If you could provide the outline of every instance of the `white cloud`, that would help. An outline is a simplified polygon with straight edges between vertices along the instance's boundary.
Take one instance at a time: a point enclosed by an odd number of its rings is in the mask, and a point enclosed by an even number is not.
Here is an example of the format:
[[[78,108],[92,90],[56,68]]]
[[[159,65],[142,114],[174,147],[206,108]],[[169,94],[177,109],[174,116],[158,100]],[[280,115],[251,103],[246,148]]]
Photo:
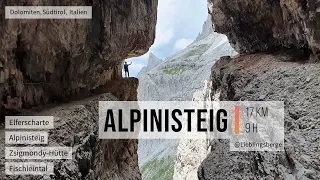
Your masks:
[[[191,39],[187,39],[183,38],[178,40],[175,42],[175,43],[173,51],[176,52],[181,50],[184,49],[194,41]]]
[[[174,36],[174,32],[172,28],[168,28],[168,29],[163,31],[159,30],[157,31],[156,35],[155,42],[152,48],[154,48],[155,49],[165,45],[171,41]]]
[[[177,17],[178,16],[180,12],[176,10],[180,7],[184,0],[160,0],[158,4],[158,22],[161,22],[157,24],[161,26],[156,26],[160,29],[165,30],[166,27],[172,27],[173,24],[175,24],[175,21],[178,20]]]

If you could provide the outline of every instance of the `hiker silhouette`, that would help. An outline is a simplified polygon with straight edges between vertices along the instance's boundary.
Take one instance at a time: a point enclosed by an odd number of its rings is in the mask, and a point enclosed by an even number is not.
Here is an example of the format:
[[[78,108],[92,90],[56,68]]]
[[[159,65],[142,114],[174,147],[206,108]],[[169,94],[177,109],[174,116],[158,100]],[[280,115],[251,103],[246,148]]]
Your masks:
[[[129,68],[128,68],[132,63],[132,61],[129,65],[126,61],[124,64],[125,77],[130,77],[129,72]]]

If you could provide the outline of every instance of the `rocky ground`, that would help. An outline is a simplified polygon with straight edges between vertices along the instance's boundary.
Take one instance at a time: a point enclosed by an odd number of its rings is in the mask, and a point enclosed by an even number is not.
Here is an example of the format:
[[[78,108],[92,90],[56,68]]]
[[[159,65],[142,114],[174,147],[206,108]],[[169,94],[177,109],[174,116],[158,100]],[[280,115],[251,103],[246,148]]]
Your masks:
[[[199,178],[203,180],[214,179],[300,179],[320,179],[320,156],[319,152],[320,148],[320,98],[319,94],[320,84],[320,64],[307,61],[298,57],[294,57],[284,54],[278,54],[274,55],[261,53],[252,55],[243,55],[233,59],[229,58],[223,58],[215,64],[212,70],[212,75],[213,93],[220,92],[220,100],[237,101],[285,101],[285,152],[229,152],[229,142],[226,140],[215,140],[212,145],[212,149],[210,154],[204,161],[198,171]]]
[[[111,94],[105,94],[80,101],[69,103],[58,107],[45,110],[40,113],[28,112],[24,115],[40,115],[54,116],[54,126],[55,128],[49,131],[49,142],[48,146],[56,147],[57,146],[68,146],[73,147],[73,160],[65,160],[55,161],[54,175],[41,177],[21,176],[5,176],[3,171],[0,171],[0,176],[4,179],[90,179],[140,179],[141,177],[138,166],[138,158],[136,153],[137,149],[137,140],[100,140],[98,137],[98,101],[119,101],[116,97]],[[2,126],[1,133],[1,170],[4,168],[4,130]]]

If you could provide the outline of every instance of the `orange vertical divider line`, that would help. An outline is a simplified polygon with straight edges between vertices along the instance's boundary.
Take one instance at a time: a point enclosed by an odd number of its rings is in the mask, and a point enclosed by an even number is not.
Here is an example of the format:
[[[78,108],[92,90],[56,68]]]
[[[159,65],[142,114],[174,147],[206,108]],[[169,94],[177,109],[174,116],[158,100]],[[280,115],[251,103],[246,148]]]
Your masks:
[[[235,118],[234,133],[236,134],[240,134],[240,108],[239,106],[235,106],[235,112],[234,116],[235,114]]]

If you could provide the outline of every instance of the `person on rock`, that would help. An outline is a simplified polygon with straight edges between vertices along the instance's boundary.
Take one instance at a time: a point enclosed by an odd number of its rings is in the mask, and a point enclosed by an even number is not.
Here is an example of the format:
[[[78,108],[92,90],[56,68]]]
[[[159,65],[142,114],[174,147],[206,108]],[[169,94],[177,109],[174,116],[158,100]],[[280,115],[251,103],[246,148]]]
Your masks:
[[[126,63],[128,62],[125,62],[124,65],[125,76],[127,77],[131,77],[129,75],[129,71],[128,66],[129,66],[133,63],[132,62],[129,64]]]

